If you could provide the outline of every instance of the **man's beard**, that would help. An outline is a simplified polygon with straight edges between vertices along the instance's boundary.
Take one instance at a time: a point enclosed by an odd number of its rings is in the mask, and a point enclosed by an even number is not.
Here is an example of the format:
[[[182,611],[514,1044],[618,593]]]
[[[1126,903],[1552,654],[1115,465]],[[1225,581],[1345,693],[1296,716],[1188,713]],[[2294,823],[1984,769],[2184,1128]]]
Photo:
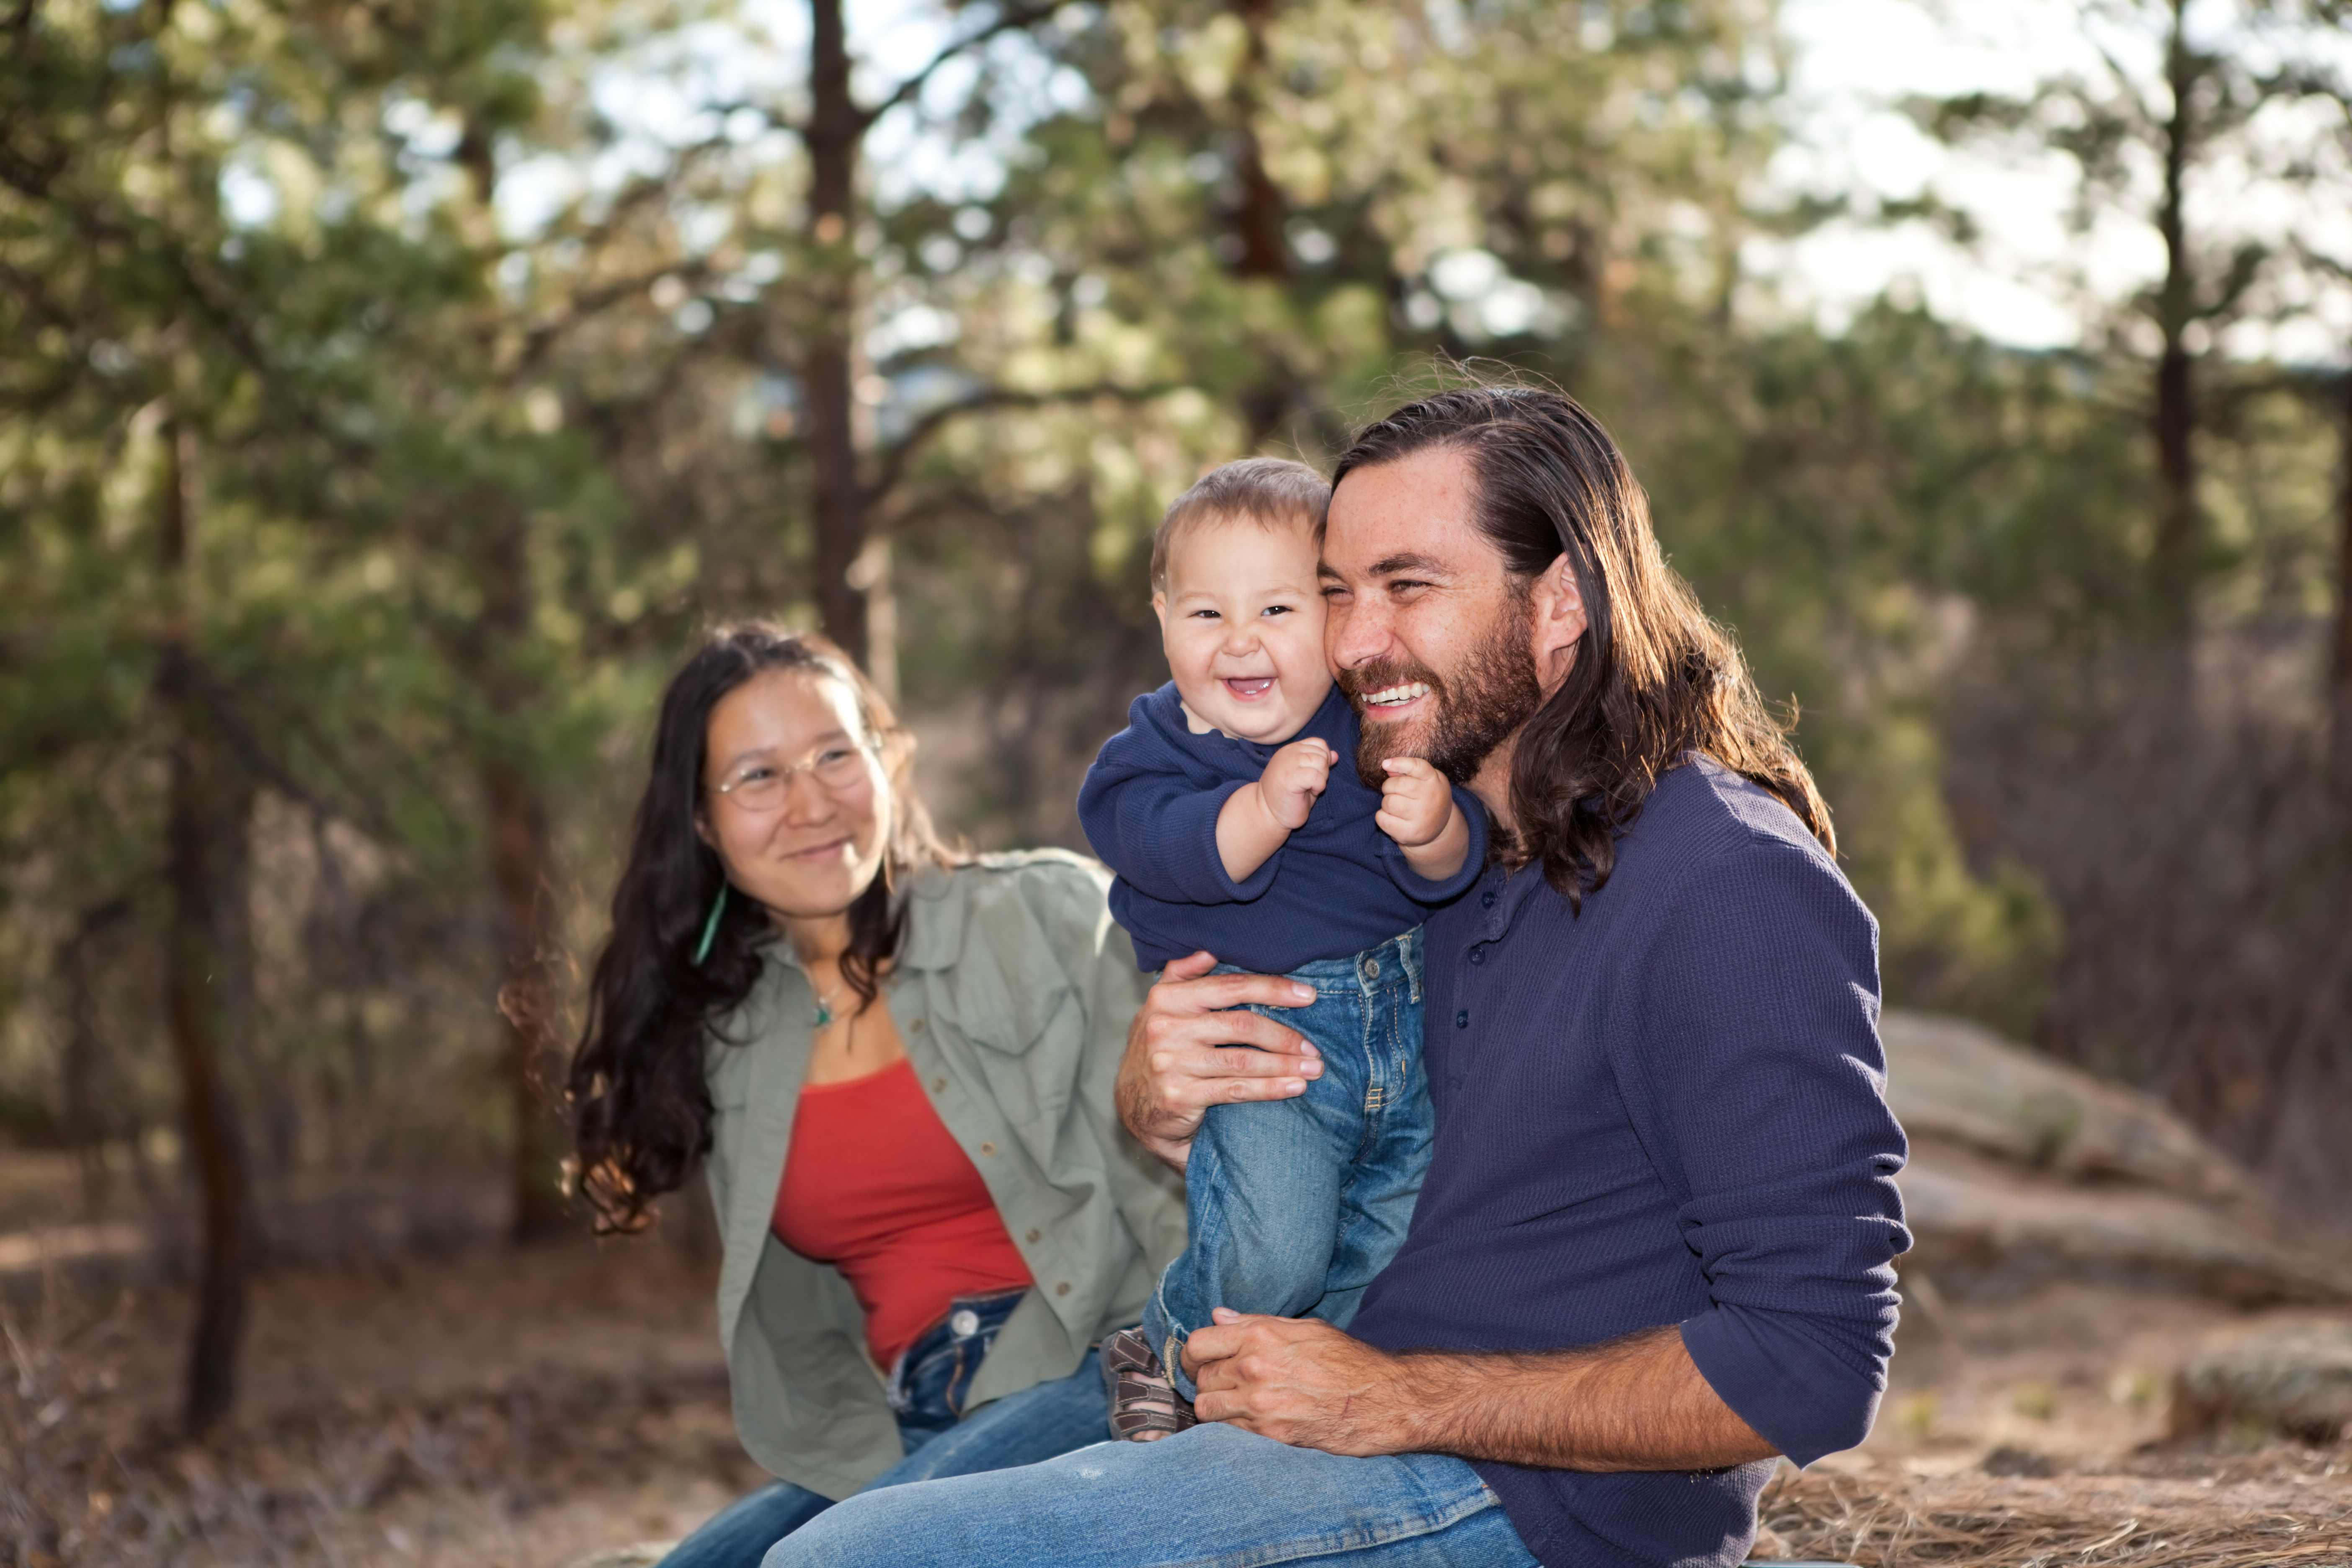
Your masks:
[[[1355,768],[1365,785],[1379,790],[1388,777],[1381,763],[1391,756],[1421,756],[1455,784],[1466,784],[1498,746],[1516,733],[1544,700],[1530,647],[1531,596],[1517,596],[1450,677],[1443,678],[1416,662],[1389,662],[1339,672],[1338,682],[1361,717],[1366,713],[1365,694],[1415,681],[1430,686],[1435,706],[1433,717],[1399,725],[1362,718]]]

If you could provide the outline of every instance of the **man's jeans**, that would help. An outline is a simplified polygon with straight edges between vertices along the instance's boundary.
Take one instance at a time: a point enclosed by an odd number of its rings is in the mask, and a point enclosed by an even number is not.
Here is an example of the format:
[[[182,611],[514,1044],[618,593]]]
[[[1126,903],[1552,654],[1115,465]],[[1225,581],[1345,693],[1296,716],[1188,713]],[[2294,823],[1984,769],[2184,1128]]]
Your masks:
[[[1098,1352],[1090,1352],[1073,1374],[995,1401],[965,1419],[961,1402],[1003,1324],[1026,1291],[1015,1290],[956,1300],[948,1316],[900,1355],[887,1390],[908,1456],[866,1489],[1034,1464],[1100,1441],[1108,1417]],[[771,1547],[835,1505],[818,1493],[782,1481],[746,1496],[709,1520],[664,1559],[663,1568],[753,1568]]]
[[[1465,1461],[1431,1454],[1352,1459],[1290,1447],[1213,1422],[1150,1444],[1109,1442],[1027,1468],[860,1493],[776,1544],[763,1568],[1257,1568],[1309,1559],[1321,1568],[1537,1568],[1492,1492]]]
[[[1353,1319],[1365,1288],[1402,1243],[1429,1159],[1433,1115],[1422,1066],[1422,940],[1417,929],[1350,958],[1310,963],[1286,977],[1314,986],[1318,999],[1300,1009],[1254,1008],[1306,1036],[1320,1052],[1325,1070],[1300,1097],[1212,1107],[1191,1147],[1186,1172],[1189,1246],[1164,1272],[1142,1319],[1142,1331],[1189,1399],[1195,1391],[1174,1352],[1193,1330],[1210,1325],[1213,1307],[1286,1317],[1311,1315],[1343,1328]],[[1229,964],[1213,973],[1244,973]]]

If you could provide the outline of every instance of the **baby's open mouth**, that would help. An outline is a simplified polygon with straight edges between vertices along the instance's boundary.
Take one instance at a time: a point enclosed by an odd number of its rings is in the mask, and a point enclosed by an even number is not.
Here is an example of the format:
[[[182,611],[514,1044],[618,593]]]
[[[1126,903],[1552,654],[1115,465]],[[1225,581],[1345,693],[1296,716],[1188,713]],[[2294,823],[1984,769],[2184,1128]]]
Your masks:
[[[1274,678],[1225,679],[1223,682],[1231,694],[1239,700],[1246,701],[1255,700],[1266,695],[1276,684]]]

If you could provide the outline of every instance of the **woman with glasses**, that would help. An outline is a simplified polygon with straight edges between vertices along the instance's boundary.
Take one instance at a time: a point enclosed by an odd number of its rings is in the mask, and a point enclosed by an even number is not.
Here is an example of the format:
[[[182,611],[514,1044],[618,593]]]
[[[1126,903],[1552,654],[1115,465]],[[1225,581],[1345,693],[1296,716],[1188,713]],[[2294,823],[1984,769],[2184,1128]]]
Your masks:
[[[1096,1343],[1137,1319],[1160,1269],[1183,1245],[1181,1185],[1118,1131],[1111,1087],[1142,986],[1128,939],[1106,913],[1107,872],[1058,850],[971,858],[943,847],[910,786],[911,741],[863,674],[824,640],[753,623],[715,632],[670,680],[571,1078],[581,1185],[604,1232],[643,1229],[656,1200],[704,1161],[725,1247],[718,1300],[739,1434],[748,1452],[780,1480],[715,1516],[666,1561],[696,1568],[756,1564],[771,1545],[834,1502],[866,1488],[1028,1464],[1105,1439],[1107,1413]]]

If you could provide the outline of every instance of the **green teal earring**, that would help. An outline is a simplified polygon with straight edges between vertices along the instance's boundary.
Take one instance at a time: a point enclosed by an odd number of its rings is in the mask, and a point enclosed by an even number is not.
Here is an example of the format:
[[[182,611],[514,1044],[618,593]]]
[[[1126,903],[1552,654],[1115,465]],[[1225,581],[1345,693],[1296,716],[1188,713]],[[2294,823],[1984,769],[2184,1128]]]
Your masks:
[[[708,958],[713,945],[727,902],[729,888],[727,882],[722,879],[721,887],[712,905],[700,936],[692,962],[692,967],[700,968]]]

